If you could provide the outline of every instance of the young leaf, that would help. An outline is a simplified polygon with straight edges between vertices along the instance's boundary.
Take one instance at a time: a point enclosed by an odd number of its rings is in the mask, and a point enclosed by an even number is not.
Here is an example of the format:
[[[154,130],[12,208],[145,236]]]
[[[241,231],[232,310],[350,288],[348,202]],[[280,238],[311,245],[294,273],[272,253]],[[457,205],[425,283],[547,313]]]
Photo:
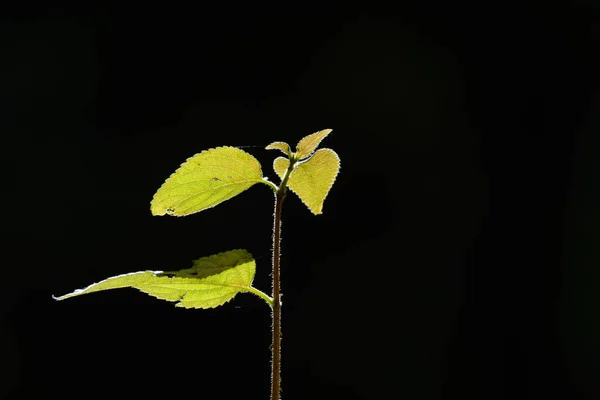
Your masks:
[[[223,304],[231,300],[237,293],[244,292],[254,293],[272,305],[272,300],[265,294],[251,286],[255,273],[256,267],[255,262],[251,254],[245,250],[240,249],[221,253],[195,260],[191,268],[175,272],[149,271],[136,272],[112,277],[60,297],[55,297],[56,301],[76,296],[106,290],[129,287],[135,288],[143,292],[160,299],[177,302],[176,307],[193,308],[212,308]]]
[[[153,215],[165,215],[184,216],[210,208],[239,194],[259,182],[265,183],[262,177],[261,167],[259,161],[248,153],[238,148],[225,146],[206,150],[187,159],[163,184],[155,194],[151,203],[151,211]]]
[[[296,147],[296,156],[298,160],[300,160],[309,156],[313,153],[320,143],[328,134],[332,132],[332,129],[325,129],[312,134],[305,137],[301,139],[298,143]]]
[[[324,200],[333,184],[339,171],[340,165],[340,160],[337,154],[331,149],[320,149],[315,152],[311,158],[296,165],[288,179],[287,186],[295,193],[296,193],[313,214],[317,215],[322,213]],[[274,170],[282,180],[289,165],[289,160],[279,156],[274,162]]]
[[[289,157],[287,158],[291,157],[292,154],[290,146],[285,142],[274,142],[270,144],[264,149],[270,150],[271,149],[277,149],[281,151]]]

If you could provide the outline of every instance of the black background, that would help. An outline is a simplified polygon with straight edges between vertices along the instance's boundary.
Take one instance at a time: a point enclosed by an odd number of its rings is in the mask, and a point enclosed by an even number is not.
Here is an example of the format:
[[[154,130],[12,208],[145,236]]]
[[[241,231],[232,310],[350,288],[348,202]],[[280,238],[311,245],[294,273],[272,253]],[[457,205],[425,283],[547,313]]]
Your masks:
[[[600,5],[592,1],[546,2],[400,2],[393,7],[222,1],[179,5],[163,2],[89,2],[77,7],[37,7],[21,2],[0,12],[0,148],[2,152],[2,274],[0,280],[0,396],[4,398],[234,398],[267,399],[269,395],[270,313],[259,298],[246,294],[215,310],[182,310],[133,290],[117,290],[55,302],[52,298],[118,273],[188,268],[192,259],[235,248],[246,248],[258,259],[256,286],[269,293],[272,193],[262,184],[215,208],[186,218],[151,217],[148,203],[159,186],[188,156],[218,145],[244,146],[262,162],[265,175],[275,180],[270,164],[276,154],[262,148],[278,139],[295,144],[301,137],[323,128],[335,129],[322,145],[338,151],[343,167],[320,216],[313,216],[292,193],[285,202],[283,233],[284,399],[487,399],[600,399],[600,252],[599,129]]]

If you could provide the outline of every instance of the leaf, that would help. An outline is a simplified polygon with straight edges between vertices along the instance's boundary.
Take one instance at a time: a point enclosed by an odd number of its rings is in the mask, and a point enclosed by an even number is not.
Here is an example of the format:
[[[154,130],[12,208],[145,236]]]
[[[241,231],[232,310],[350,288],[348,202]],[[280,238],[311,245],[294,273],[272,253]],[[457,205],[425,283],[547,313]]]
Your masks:
[[[273,164],[273,168],[277,175],[278,175],[280,179],[283,179],[286,172],[289,166],[289,159],[283,157],[279,157],[274,160]],[[289,177],[288,179],[288,184],[289,182]]]
[[[231,300],[237,293],[250,292],[255,294],[272,304],[272,300],[265,294],[251,286],[255,273],[256,267],[255,262],[251,254],[245,250],[239,249],[221,253],[193,261],[193,267],[176,272],[144,271],[115,276],[65,295],[54,299],[62,300],[72,297],[95,292],[119,288],[132,287],[157,298],[169,301],[177,301],[176,307],[193,308],[212,308],[223,304]],[[172,278],[166,275],[174,275]]]
[[[165,215],[184,216],[210,208],[239,194],[259,182],[264,183],[260,164],[258,160],[248,153],[238,148],[225,146],[206,150],[187,159],[163,184],[155,194],[151,203],[151,211],[153,215]]]
[[[313,153],[320,143],[328,134],[332,132],[332,129],[325,129],[312,134],[305,137],[301,139],[298,143],[296,147],[296,157],[300,160],[309,156]]]
[[[292,154],[290,146],[285,142],[274,142],[270,144],[264,149],[270,150],[271,149],[277,149],[281,151],[289,157],[291,157]]]
[[[313,214],[317,215],[322,213],[323,203],[337,176],[340,166],[340,161],[339,156],[332,150],[327,148],[318,150],[307,160],[299,163],[295,166],[288,179],[287,186],[295,193],[299,196],[302,201],[310,210]],[[282,180],[289,165],[289,160],[279,156],[274,162],[274,170]]]

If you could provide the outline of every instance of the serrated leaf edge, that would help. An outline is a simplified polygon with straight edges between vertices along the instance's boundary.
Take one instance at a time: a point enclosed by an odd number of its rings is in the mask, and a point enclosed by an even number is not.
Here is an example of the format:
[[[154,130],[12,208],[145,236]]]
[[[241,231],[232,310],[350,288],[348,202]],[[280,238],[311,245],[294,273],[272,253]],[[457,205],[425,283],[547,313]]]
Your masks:
[[[312,155],[317,149],[320,144],[334,129],[324,129],[315,132],[304,137],[297,143],[295,156],[298,160],[302,160]],[[312,150],[307,153],[301,153],[299,147],[302,142],[308,138],[315,137],[320,133],[325,131],[329,131],[323,135],[324,136],[317,141]],[[311,146],[314,142],[314,140],[310,142]]]
[[[202,209],[195,212],[182,215],[175,214],[167,209],[164,214],[155,214],[152,210],[152,206],[157,197],[158,194],[161,190],[173,176],[177,174],[184,165],[200,155],[219,149],[236,149],[255,158],[253,155],[235,146],[217,146],[217,147],[206,149],[189,157],[179,165],[179,167],[166,178],[154,194],[150,203],[151,207],[150,208],[153,216],[161,216],[166,215],[178,217],[183,217],[195,214],[196,213],[213,208],[222,203],[218,203]],[[272,186],[264,178],[261,163],[256,159],[261,177],[260,179],[254,179],[242,180],[235,183],[227,184],[232,185],[239,183],[248,182],[263,183],[270,187]],[[193,196],[181,200],[181,203]],[[227,185],[222,185],[219,187],[223,187]],[[241,163],[248,166],[244,162]],[[190,183],[187,182],[180,185]],[[197,192],[194,196],[198,194]],[[232,198],[225,200],[226,201]]]
[[[310,157],[296,162],[292,171],[290,175],[290,180],[296,171],[297,171],[296,167],[307,162],[311,160],[314,155],[318,151],[326,151],[333,154],[336,158],[338,162],[338,167],[335,174],[332,179],[328,189],[324,196],[322,201],[320,205],[321,212],[317,213],[314,212],[300,195],[289,185],[289,180],[287,186],[301,201],[314,215],[321,215],[323,211],[324,202],[331,190],[338,176],[341,169],[341,160],[339,156],[333,149],[329,148],[322,148],[312,153]],[[277,157],[273,162],[273,169],[278,177],[279,175],[275,169],[275,163],[278,158],[290,162],[283,157]]]
[[[341,160],[339,156],[333,149],[327,148],[321,148],[312,153],[310,158],[301,161],[296,164],[298,165],[304,163],[310,160],[314,154],[318,151],[327,151],[332,153],[336,158],[338,162],[338,167],[335,174],[332,179],[328,188],[320,204],[321,211],[319,213],[315,213],[302,198],[300,195],[298,195],[288,184],[288,188],[293,191],[296,196],[300,198],[301,202],[315,215],[322,215],[323,213],[324,203],[334,184],[341,169]],[[294,172],[293,170],[291,176]]]
[[[288,143],[281,141],[277,141],[272,143],[265,147],[265,149],[270,150],[279,150],[289,157],[290,159],[292,155],[292,153],[291,148]]]
[[[167,276],[175,274],[180,271],[158,271],[144,270],[112,276],[91,284],[81,289],[75,289],[73,292],[60,296],[51,295],[53,299],[59,301],[85,294],[85,292],[94,287],[110,280],[122,278],[128,276],[139,275],[148,273],[152,274],[149,278],[162,276],[172,281],[176,280],[181,282],[185,281],[205,286],[224,287],[229,287],[239,289],[236,293],[227,300],[217,305],[204,307],[196,307],[203,309],[211,309],[230,302],[239,293],[252,293],[266,301],[273,308],[273,299],[253,286],[254,277],[252,277],[248,286],[229,284],[221,284],[198,282],[208,278],[213,275],[202,278]],[[97,291],[98,292],[110,290],[130,288],[135,289],[153,298],[170,302],[177,302],[176,307],[188,308],[197,308],[188,306],[182,302],[188,291],[177,299],[166,299],[147,292],[141,288],[137,286],[131,285],[126,285],[119,287],[109,288]],[[242,264],[256,261],[248,251],[244,249],[233,249],[233,250],[217,253],[209,256],[205,256],[195,260],[193,262],[205,259],[218,258],[220,255],[232,252],[243,251],[249,256],[249,259],[240,259],[238,263],[229,268],[234,268]],[[154,287],[161,287],[161,284],[148,284]],[[223,295],[214,297],[225,297]]]

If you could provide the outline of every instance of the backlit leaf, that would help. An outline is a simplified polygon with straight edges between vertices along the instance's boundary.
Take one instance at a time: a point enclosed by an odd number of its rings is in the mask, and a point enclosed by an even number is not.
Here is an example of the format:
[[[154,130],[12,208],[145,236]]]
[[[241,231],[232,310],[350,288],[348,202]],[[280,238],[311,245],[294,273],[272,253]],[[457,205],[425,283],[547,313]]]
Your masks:
[[[281,179],[283,179],[286,172],[289,166],[289,159],[283,157],[279,157],[274,160],[273,164],[273,168],[276,173],[279,177]],[[289,180],[288,178],[288,182],[289,184]]]
[[[165,215],[184,216],[210,208],[239,194],[255,184],[260,182],[264,183],[260,164],[256,158],[241,149],[233,147],[220,147],[204,151],[189,158],[165,181],[155,194],[151,203],[151,211],[153,215]]]
[[[285,142],[274,142],[270,144],[264,149],[270,150],[271,149],[277,149],[281,151],[289,157],[291,157],[291,149],[289,145]]]
[[[294,168],[288,179],[287,185],[293,192],[297,194],[310,211],[317,215],[322,213],[323,203],[337,176],[340,166],[340,160],[337,154],[331,149],[319,149],[307,160],[299,163]],[[274,162],[274,169],[278,176],[283,179],[289,165],[289,160],[279,156]]]
[[[132,287],[157,298],[169,301],[177,302],[176,306],[187,308],[212,308],[223,304],[231,300],[237,293],[246,292],[254,293],[271,304],[272,300],[265,294],[251,286],[255,275],[256,266],[252,255],[245,250],[233,250],[198,259],[194,261],[191,268],[175,272],[149,271],[136,272],[112,277],[66,295],[54,298],[60,300],[81,295],[101,291],[120,288]]]
[[[301,139],[298,143],[296,147],[296,155],[297,159],[301,159],[305,158],[309,156],[314,152],[321,142],[328,134],[332,132],[332,129],[325,129],[312,134],[305,137]]]

